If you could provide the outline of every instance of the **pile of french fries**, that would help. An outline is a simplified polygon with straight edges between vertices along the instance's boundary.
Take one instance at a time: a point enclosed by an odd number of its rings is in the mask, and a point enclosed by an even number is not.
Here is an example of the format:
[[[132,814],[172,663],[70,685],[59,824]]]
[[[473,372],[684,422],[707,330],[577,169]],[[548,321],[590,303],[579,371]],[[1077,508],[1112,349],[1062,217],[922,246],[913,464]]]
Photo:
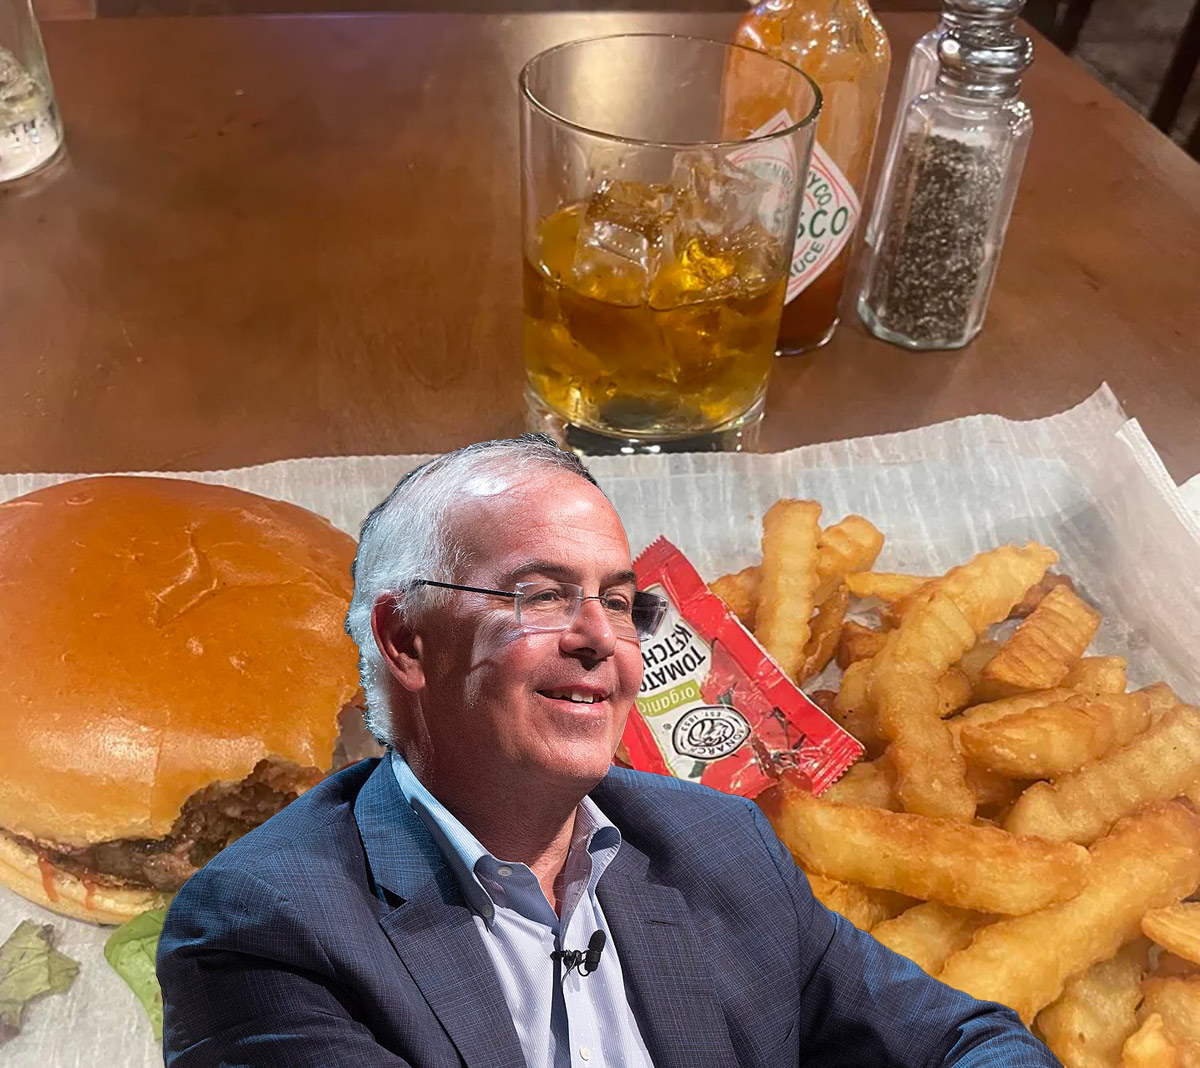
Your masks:
[[[822,528],[819,503],[783,499],[764,518],[761,564],[710,584],[798,684],[809,683],[833,661],[843,670],[839,688],[809,694],[866,746],[867,756],[819,799],[785,780],[758,800],[825,904],[952,987],[1011,1006],[1068,1068],[1200,1068],[1200,709],[1183,703],[1163,682],[1129,693],[1121,657],[1085,655],[1101,619],[1066,577],[1049,572],[1058,554],[1038,544],[1000,546],[936,577],[873,572],[885,538],[868,520],[854,515]],[[1021,620],[1003,641],[994,636],[1009,619]],[[878,626],[847,617],[852,610],[861,617],[873,610]]]

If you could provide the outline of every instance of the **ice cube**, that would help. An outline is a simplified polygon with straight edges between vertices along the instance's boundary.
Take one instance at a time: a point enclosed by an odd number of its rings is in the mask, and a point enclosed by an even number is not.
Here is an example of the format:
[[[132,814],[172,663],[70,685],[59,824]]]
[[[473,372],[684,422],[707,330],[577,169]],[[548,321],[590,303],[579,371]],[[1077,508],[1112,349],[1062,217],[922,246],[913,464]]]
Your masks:
[[[679,152],[675,158],[671,184],[674,191],[678,212],[687,226],[709,236],[727,235],[742,230],[758,217],[760,203],[772,187],[748,170],[706,148]]]
[[[35,111],[44,106],[45,92],[40,83],[23,67],[8,50],[0,47],[0,114],[6,119],[14,119]]]
[[[649,300],[652,307],[661,309],[749,295],[764,289],[779,272],[778,244],[760,224],[758,210],[771,185],[710,150],[685,150],[676,154],[672,180],[673,210],[664,220],[660,238],[661,258],[651,284]]]
[[[687,218],[681,215],[669,221],[663,235],[663,255],[650,287],[649,302],[651,307],[662,310],[704,302],[755,296],[779,281],[783,272],[782,248],[756,220],[734,232],[719,236],[711,236],[688,228]]]
[[[619,180],[605,180],[587,202],[580,225],[572,271],[575,287],[588,296],[612,304],[635,306],[645,302],[656,266],[658,247],[665,216],[670,212],[670,192],[663,187]]]
[[[734,294],[738,288],[733,258],[714,246],[713,241],[704,237],[669,231],[666,243],[672,253],[660,266],[654,277],[649,294],[649,302],[653,308],[663,309],[715,299]]]

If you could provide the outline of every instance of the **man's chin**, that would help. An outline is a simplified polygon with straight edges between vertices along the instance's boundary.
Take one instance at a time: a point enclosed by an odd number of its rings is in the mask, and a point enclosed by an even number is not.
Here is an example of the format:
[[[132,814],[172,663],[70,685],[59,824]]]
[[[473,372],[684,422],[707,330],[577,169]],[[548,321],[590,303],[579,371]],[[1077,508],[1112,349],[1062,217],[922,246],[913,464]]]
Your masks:
[[[593,745],[587,752],[572,751],[573,747],[565,746],[557,750],[549,764],[544,764],[538,769],[538,776],[555,790],[571,796],[578,800],[591,791],[608,773],[611,767],[615,743],[611,751],[605,748],[598,751]]]

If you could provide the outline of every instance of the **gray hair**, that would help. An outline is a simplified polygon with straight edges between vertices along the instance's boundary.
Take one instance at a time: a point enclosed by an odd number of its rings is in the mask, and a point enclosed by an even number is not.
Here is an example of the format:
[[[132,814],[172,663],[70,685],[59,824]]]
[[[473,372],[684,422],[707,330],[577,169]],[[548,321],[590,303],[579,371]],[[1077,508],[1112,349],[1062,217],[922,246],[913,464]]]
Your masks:
[[[453,581],[462,561],[461,551],[447,535],[448,516],[466,483],[481,476],[504,477],[514,481],[535,468],[560,468],[599,485],[577,456],[560,450],[552,438],[543,434],[524,434],[516,438],[481,442],[441,455],[406,474],[386,498],[369,513],[360,530],[359,545],[353,566],[354,590],[344,626],[358,646],[360,679],[366,698],[366,727],[381,745],[394,745],[389,696],[393,682],[374,639],[371,620],[374,603],[382,593],[405,592],[409,595],[397,600],[396,611],[409,622],[415,620],[417,612],[435,605],[447,592],[420,586],[410,592],[411,584],[421,578]]]

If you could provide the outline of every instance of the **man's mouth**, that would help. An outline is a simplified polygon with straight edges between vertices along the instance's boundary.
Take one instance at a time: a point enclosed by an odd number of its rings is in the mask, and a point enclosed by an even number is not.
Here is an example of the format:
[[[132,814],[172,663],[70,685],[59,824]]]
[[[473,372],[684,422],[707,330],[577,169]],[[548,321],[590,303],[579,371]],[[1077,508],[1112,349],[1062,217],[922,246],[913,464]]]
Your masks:
[[[608,695],[601,691],[563,688],[561,689],[548,689],[536,691],[543,696],[552,699],[569,701],[578,704],[592,704],[604,701]]]

